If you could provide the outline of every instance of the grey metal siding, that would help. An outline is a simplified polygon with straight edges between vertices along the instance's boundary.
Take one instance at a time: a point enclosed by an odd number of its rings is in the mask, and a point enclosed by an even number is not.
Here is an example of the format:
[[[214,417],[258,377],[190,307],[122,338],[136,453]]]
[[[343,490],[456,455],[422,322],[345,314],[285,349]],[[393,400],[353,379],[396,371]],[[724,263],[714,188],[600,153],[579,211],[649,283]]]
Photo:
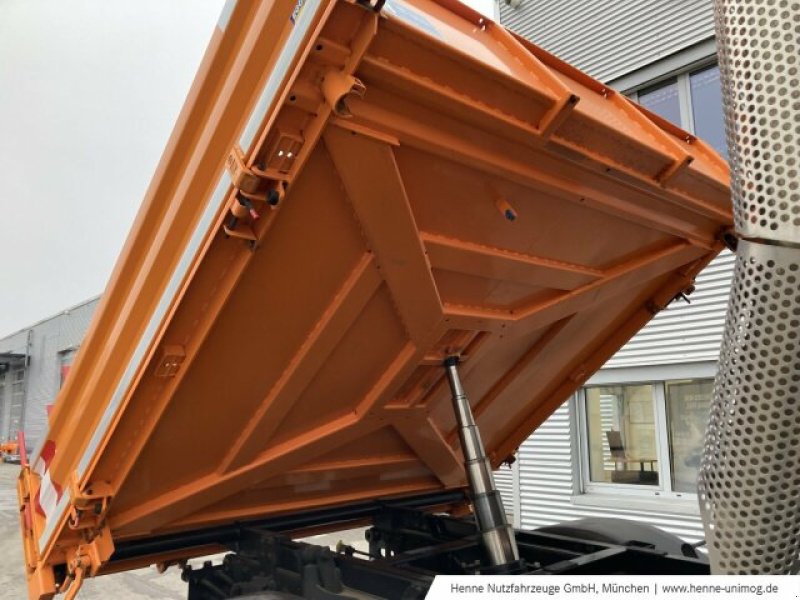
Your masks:
[[[507,465],[502,465],[499,469],[493,473],[496,487],[501,494],[506,514],[510,523],[514,523],[514,473],[511,467]]]
[[[605,364],[603,368],[607,368],[670,364],[717,360],[723,332],[728,298],[734,263],[734,255],[726,250],[697,276],[695,292],[689,296],[690,304],[680,300],[674,302],[665,310],[660,313]]]
[[[0,397],[0,442],[8,440],[12,438],[16,439],[16,433],[13,429],[12,420],[16,421],[12,405],[15,404],[14,399],[14,369],[9,369],[5,375],[4,393]],[[27,351],[28,339],[28,334],[26,330],[15,333],[0,340],[0,353],[7,353],[24,355]]]
[[[703,538],[702,525],[698,516],[690,514],[678,514],[665,510],[644,510],[637,508],[623,508],[625,502],[620,502],[615,506],[591,506],[575,504],[573,498],[580,494],[576,488],[576,465],[572,464],[570,403],[565,403],[520,447],[518,455],[520,476],[521,512],[520,519],[522,528],[529,529],[586,517],[621,517],[654,525],[691,542],[698,541]]]
[[[10,403],[6,395],[6,391],[9,386],[5,385],[9,378],[8,373],[0,373],[0,442],[6,441],[6,431],[10,416]]]
[[[0,401],[0,438],[15,437],[20,422],[26,435],[26,442],[29,448],[34,448],[47,429],[47,414],[46,407],[54,402],[61,385],[61,353],[75,349],[79,346],[88,327],[98,302],[95,298],[35,324],[28,328],[0,340],[0,351],[28,355],[28,363],[25,371],[24,396],[15,404],[12,390],[14,373],[10,371],[6,377],[5,407]]]
[[[570,417],[568,404],[564,404],[523,443],[518,452],[520,481],[519,485],[521,504],[520,522],[522,527],[527,529],[548,525],[578,517],[571,514],[570,498],[573,494],[573,470],[570,431]]]
[[[600,80],[610,81],[708,39],[713,37],[713,3],[709,0],[621,0],[610,2],[603,0],[582,0],[574,2],[559,0],[523,0],[518,8],[512,8],[503,0],[499,0],[501,23]]]
[[[26,373],[24,367],[17,367],[9,372],[8,384],[10,393],[7,397],[9,400],[9,414],[6,431],[4,433],[5,439],[12,439],[16,437],[16,432],[21,429],[24,418],[26,382]]]

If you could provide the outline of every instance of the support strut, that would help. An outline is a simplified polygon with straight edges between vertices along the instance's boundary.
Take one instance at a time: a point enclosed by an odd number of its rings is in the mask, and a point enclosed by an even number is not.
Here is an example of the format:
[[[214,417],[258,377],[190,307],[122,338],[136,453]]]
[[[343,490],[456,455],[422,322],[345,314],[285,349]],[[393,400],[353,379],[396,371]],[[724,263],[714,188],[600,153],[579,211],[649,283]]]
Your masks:
[[[447,357],[444,364],[452,395],[453,406],[459,430],[459,434],[476,522],[486,551],[492,566],[501,566],[513,563],[519,559],[519,555],[513,529],[508,523],[500,494],[495,487],[491,466],[486,453],[466,395],[462,386],[457,367],[459,361],[457,357]]]

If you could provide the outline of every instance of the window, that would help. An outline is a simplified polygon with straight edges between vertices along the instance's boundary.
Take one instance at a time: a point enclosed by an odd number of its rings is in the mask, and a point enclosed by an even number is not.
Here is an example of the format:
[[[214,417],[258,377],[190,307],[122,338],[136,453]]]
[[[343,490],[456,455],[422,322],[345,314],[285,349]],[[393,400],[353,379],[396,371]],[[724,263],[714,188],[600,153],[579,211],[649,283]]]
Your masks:
[[[653,86],[642,88],[630,94],[632,98],[651,111],[702,138],[724,157],[728,158],[724,126],[724,118],[719,69],[716,64],[684,73]]]
[[[667,417],[668,423],[670,459],[673,490],[677,492],[696,493],[696,478],[700,463],[710,401],[713,391],[713,380],[690,380],[666,382]]]
[[[586,409],[588,433],[590,480],[594,482],[625,483],[640,485],[658,485],[658,478],[655,423],[652,385],[629,385],[628,386],[596,387],[586,389]]]
[[[681,121],[680,104],[677,80],[674,80],[665,84],[639,92],[638,99],[639,103],[646,108],[664,118],[676,124],[680,125]]]
[[[711,145],[722,155],[727,159],[728,154],[725,136],[719,68],[715,66],[689,74],[693,128],[693,132]]]
[[[584,388],[580,398],[581,441],[585,492],[624,493],[679,497],[696,493],[696,478],[702,453],[704,433],[713,387],[713,379],[689,379],[660,382],[593,386]]]

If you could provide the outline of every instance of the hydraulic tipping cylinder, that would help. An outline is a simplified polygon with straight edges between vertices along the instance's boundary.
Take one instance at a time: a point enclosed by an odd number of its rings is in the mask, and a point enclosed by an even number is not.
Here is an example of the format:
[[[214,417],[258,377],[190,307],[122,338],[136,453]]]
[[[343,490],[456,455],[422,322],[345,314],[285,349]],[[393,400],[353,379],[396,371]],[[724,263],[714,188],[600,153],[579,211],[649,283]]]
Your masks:
[[[491,466],[487,456],[468,400],[459,377],[457,357],[450,357],[443,361],[452,394],[452,398],[459,434],[476,522],[487,554],[492,566],[502,566],[518,561],[519,556],[513,529],[508,523],[500,494],[495,487]]]

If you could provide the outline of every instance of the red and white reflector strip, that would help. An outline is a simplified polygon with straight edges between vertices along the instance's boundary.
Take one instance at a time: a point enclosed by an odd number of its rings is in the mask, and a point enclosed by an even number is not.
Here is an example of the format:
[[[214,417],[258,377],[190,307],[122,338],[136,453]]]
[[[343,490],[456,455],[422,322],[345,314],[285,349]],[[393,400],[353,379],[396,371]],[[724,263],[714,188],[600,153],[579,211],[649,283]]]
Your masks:
[[[61,486],[52,480],[50,472],[50,467],[56,452],[56,444],[51,440],[47,440],[43,446],[39,457],[33,467],[33,471],[40,476],[41,480],[40,488],[34,498],[34,506],[37,512],[49,520],[56,512],[56,508],[63,494],[63,490]]]

